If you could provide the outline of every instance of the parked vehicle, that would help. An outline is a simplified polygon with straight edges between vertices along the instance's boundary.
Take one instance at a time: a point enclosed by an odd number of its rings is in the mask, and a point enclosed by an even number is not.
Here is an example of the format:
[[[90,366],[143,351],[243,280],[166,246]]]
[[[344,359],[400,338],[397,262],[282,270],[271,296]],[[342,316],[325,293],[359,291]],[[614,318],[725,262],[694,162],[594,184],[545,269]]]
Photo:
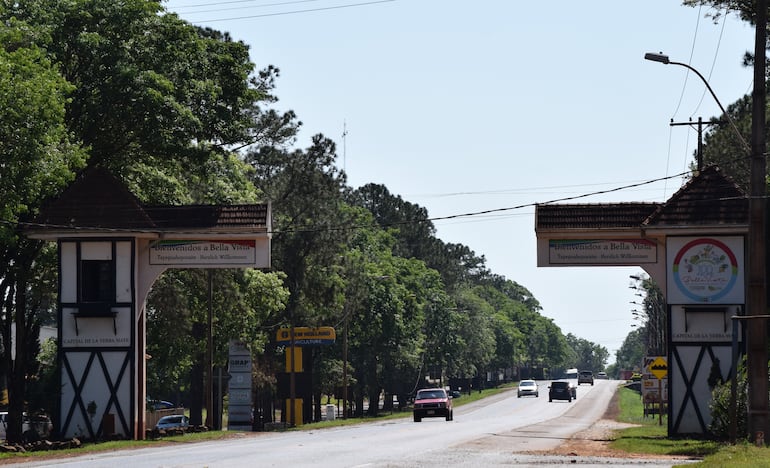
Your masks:
[[[533,380],[523,380],[518,384],[517,397],[520,398],[523,396],[532,396],[539,397],[539,393],[537,383]]]
[[[576,387],[572,386],[569,381],[552,381],[549,387],[549,402],[552,402],[554,400],[566,400],[570,402],[574,399],[576,399]]]
[[[31,417],[26,413],[23,413],[22,428],[22,434],[27,434],[29,430],[34,430],[37,435],[36,437],[43,439],[49,437],[53,427],[51,420],[47,415],[41,414],[36,414]],[[0,440],[5,440],[7,436],[8,414],[7,412],[0,412]]]
[[[418,390],[414,400],[413,411],[413,418],[415,422],[420,422],[423,417],[443,417],[448,421],[453,420],[453,410],[452,399],[443,388],[429,388]]]
[[[154,429],[162,430],[175,429],[185,429],[189,427],[189,418],[184,415],[171,415],[160,418]]]
[[[150,410],[175,409],[177,406],[173,403],[168,401],[162,400],[158,400],[147,398],[147,409]]]
[[[579,372],[578,381],[578,385],[584,383],[585,383],[589,384],[593,386],[594,384],[594,377],[592,371],[588,370],[583,370]]]

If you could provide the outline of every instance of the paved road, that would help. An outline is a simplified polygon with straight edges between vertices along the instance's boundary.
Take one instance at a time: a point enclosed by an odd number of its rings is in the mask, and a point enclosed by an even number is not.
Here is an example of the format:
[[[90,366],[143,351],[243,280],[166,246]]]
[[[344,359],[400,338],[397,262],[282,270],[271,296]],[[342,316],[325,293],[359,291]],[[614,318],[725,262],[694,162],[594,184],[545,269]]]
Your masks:
[[[245,433],[238,439],[94,454],[52,461],[21,463],[13,466],[37,467],[41,466],[74,467],[240,467],[366,467],[387,468],[436,467],[455,466],[459,467],[568,465],[595,466],[672,466],[668,463],[648,460],[572,459],[568,457],[550,457],[525,455],[520,452],[552,449],[573,434],[588,427],[603,415],[617,383],[610,381],[597,381],[595,386],[579,386],[577,400],[548,402],[546,384],[542,383],[540,398],[516,398],[516,392],[512,391],[456,408],[454,421],[448,422],[441,418],[423,419],[422,423],[414,423],[408,418],[329,429],[293,431],[280,433]]]

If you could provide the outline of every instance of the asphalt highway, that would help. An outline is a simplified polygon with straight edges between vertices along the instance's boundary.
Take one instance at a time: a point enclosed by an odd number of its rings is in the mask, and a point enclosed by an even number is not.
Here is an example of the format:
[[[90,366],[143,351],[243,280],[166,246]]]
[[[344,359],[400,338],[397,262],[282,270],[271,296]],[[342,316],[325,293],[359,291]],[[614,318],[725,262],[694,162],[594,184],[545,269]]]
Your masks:
[[[242,433],[239,437],[225,440],[100,453],[47,461],[29,461],[11,466],[30,467],[48,466],[88,468],[103,467],[155,468],[160,467],[254,467],[330,468],[349,467],[403,468],[422,467],[553,466],[671,466],[670,462],[655,460],[638,460],[544,456],[529,453],[554,448],[575,433],[589,427],[603,415],[618,382],[597,380],[594,386],[579,385],[576,400],[547,402],[547,382],[540,382],[540,396],[517,398],[515,389],[455,409],[453,422],[440,418],[428,418],[419,423],[412,422],[411,417],[343,427],[313,430],[310,425],[299,431],[260,433]]]

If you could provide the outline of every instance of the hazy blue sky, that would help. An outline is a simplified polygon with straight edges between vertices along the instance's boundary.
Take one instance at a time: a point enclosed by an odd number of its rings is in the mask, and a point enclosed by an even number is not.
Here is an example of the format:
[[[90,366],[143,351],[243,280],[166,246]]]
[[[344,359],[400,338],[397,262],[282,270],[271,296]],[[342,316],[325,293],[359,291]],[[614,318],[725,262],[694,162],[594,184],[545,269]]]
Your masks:
[[[528,288],[561,329],[602,345],[613,355],[631,328],[634,296],[628,275],[642,273],[640,268],[537,268],[533,204],[606,190],[683,173],[692,160],[698,137],[694,128],[668,124],[719,115],[719,109],[699,78],[682,67],[644,61],[645,52],[665,52],[674,61],[689,63],[705,75],[725,108],[752,89],[752,71],[741,66],[742,54],[753,49],[754,31],[733,14],[717,24],[704,16],[713,10],[684,7],[679,0],[547,2],[508,0],[406,0],[384,1],[328,0],[292,1],[271,0],[241,1],[171,0],[166,7],[188,21],[227,32],[251,46],[251,56],[258,69],[273,64],[282,70],[276,91],[279,110],[294,109],[305,126],[297,146],[306,147],[310,137],[320,132],[338,142],[340,166],[347,171],[352,188],[369,183],[384,184],[391,192],[428,209],[431,218],[524,206],[496,213],[435,222],[442,241],[464,244],[486,258],[489,269]],[[679,177],[655,184],[577,199],[572,202],[666,201],[682,184]]]

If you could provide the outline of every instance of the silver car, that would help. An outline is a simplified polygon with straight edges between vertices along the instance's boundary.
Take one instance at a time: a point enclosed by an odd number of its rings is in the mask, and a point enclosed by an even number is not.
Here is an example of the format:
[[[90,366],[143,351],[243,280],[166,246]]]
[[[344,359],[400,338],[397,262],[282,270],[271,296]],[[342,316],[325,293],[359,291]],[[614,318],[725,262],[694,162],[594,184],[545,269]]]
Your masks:
[[[189,428],[189,420],[187,416],[183,415],[170,415],[160,418],[155,427],[156,430],[181,429],[183,430]]]

